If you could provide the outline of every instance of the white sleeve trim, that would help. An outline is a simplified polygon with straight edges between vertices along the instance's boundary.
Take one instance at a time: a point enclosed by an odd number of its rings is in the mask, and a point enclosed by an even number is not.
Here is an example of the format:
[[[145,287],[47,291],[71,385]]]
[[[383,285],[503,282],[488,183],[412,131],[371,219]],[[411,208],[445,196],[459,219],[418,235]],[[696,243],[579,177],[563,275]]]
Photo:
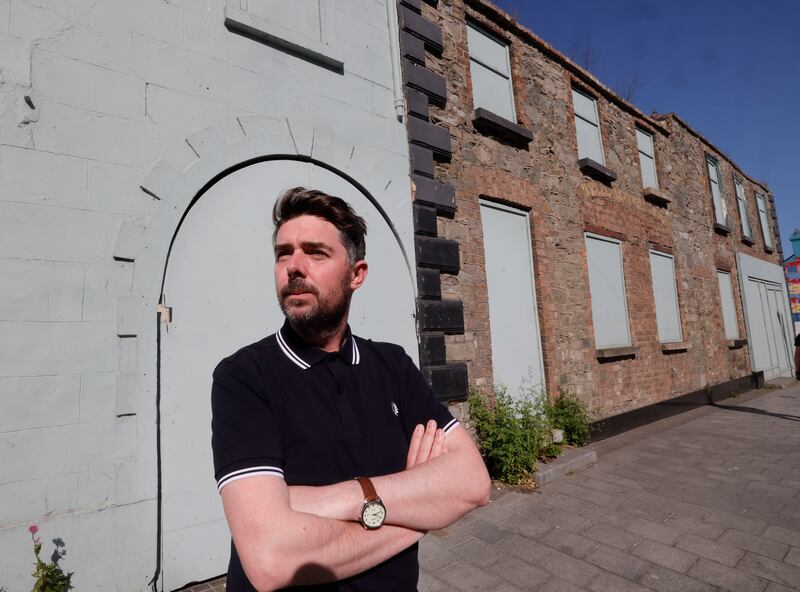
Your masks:
[[[270,466],[257,466],[233,471],[220,478],[217,482],[218,491],[220,492],[224,486],[234,481],[245,478],[255,476],[272,476],[282,478],[284,478],[283,470],[278,467]]]
[[[455,419],[453,419],[445,425],[443,429],[444,433],[446,434],[453,430],[454,429],[459,425],[460,425],[459,421]]]

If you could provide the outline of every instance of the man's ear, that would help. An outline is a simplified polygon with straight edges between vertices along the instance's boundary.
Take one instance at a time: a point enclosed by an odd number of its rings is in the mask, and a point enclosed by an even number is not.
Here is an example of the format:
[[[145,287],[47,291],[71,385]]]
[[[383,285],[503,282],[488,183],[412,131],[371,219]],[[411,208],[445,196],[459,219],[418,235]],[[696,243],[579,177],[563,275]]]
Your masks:
[[[359,260],[353,266],[351,272],[352,275],[350,285],[351,290],[356,291],[364,282],[368,274],[368,263],[364,260]]]

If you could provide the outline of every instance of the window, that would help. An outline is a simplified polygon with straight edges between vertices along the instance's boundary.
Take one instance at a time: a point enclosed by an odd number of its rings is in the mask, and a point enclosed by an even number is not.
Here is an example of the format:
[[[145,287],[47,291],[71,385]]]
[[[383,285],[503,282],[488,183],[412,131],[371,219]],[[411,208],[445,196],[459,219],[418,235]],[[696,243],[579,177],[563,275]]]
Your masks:
[[[597,103],[595,99],[573,88],[572,91],[578,150],[578,159],[589,158],[605,166]]]
[[[494,384],[504,384],[513,396],[521,395],[521,385],[527,381],[530,386],[544,387],[543,364],[539,331],[533,259],[531,245],[531,232],[528,212],[488,201],[480,200],[480,209],[484,241],[484,254],[493,365]]]
[[[752,232],[747,209],[744,188],[742,184],[741,179],[734,175],[734,182],[738,208],[741,220],[743,237],[752,238]]]
[[[722,191],[720,171],[718,162],[711,157],[707,157],[707,162],[708,172],[711,188],[715,218],[715,222],[720,225],[727,227],[727,209]]]
[[[642,178],[643,188],[658,188],[658,184],[654,154],[653,135],[637,127],[636,130],[636,135],[640,164]]]
[[[674,267],[674,258],[670,255],[657,251],[651,250],[650,255],[653,289],[656,311],[656,316],[660,343],[670,343],[682,341],[682,335]]]
[[[631,346],[631,338],[629,329],[621,247],[620,241],[588,233],[585,235],[593,322],[597,349]]]
[[[760,194],[756,194],[756,200],[759,214],[759,218],[763,236],[765,248],[772,250],[774,247],[771,231],[768,220],[766,209],[766,202],[764,196]]]
[[[474,108],[482,107],[512,122],[516,122],[509,58],[508,45],[470,23],[467,23],[467,30]]]
[[[736,314],[730,272],[717,271],[721,299],[722,307],[722,313],[726,339],[730,340],[734,340],[739,338],[738,324]]]

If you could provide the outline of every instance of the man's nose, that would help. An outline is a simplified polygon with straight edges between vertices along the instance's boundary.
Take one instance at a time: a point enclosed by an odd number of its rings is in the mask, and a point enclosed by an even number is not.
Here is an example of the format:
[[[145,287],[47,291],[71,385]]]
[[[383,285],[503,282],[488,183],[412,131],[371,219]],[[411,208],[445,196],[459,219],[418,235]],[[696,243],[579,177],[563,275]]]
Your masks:
[[[305,277],[305,258],[302,252],[295,251],[291,255],[287,264],[287,273],[289,278],[298,277]]]

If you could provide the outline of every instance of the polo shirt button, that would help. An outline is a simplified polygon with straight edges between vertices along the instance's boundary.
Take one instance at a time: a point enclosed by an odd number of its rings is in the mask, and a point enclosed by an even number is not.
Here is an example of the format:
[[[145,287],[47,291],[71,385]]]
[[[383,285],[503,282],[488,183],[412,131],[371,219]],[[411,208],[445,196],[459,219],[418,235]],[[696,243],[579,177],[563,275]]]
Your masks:
[[[337,393],[340,394],[341,394],[345,391],[344,390],[342,387],[338,387],[337,389]]]

